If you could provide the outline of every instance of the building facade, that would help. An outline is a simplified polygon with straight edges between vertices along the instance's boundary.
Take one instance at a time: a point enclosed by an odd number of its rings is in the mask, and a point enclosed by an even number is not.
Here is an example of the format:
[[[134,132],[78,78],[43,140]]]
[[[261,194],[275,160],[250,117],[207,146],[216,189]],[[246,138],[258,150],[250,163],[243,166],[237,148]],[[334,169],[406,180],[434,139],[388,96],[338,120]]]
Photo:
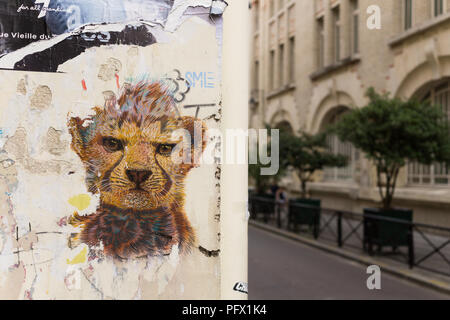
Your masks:
[[[389,1],[367,0],[256,0],[252,2],[252,35],[250,121],[251,127],[262,127],[265,123],[275,127],[289,128],[294,132],[304,130],[310,133],[317,133],[339,119],[341,115],[352,109],[364,106],[367,102],[365,95],[367,88],[373,87],[379,92],[388,92],[394,97],[428,99],[441,106],[450,119],[450,15],[450,0],[395,0]],[[324,207],[361,212],[363,207],[374,206],[380,200],[376,186],[376,174],[374,166],[357,150],[351,144],[343,143],[335,136],[329,136],[329,147],[334,152],[347,155],[350,160],[348,167],[339,169],[329,168],[316,175],[309,187],[311,195],[322,199]],[[401,171],[394,202],[395,206],[413,208],[415,221],[437,225],[450,226],[450,170],[438,162],[430,167],[411,163]],[[285,181],[292,193],[299,189],[299,181],[293,176]]]

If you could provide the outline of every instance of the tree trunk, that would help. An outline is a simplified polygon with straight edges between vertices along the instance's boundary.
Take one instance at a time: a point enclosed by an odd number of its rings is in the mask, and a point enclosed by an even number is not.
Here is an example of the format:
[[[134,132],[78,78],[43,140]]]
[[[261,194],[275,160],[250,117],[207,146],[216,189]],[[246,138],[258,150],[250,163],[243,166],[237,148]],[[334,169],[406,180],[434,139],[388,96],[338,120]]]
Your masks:
[[[383,194],[383,191],[381,177],[381,170],[380,165],[378,165],[376,166],[377,172],[377,183],[379,194],[384,208],[386,205],[384,192]]]
[[[376,167],[377,171],[377,182],[378,188],[382,203],[383,209],[388,210],[386,209],[390,209],[391,204],[392,200],[391,196],[392,176],[389,171],[386,167],[384,163],[380,162],[378,162]],[[385,190],[383,190],[382,177],[383,173],[385,175],[386,179]]]
[[[392,204],[393,198],[395,192],[396,184],[400,168],[394,166],[390,169],[392,170],[387,170],[386,175],[387,182],[386,189],[386,194],[384,204],[384,209],[390,209]]]
[[[307,181],[303,179],[301,179],[301,195],[303,199],[306,199],[307,192],[306,189],[306,185]]]
[[[392,202],[391,195],[391,184],[392,178],[388,169],[385,173],[386,178],[385,195],[383,201],[383,206],[385,210],[386,210],[390,209],[391,203]]]

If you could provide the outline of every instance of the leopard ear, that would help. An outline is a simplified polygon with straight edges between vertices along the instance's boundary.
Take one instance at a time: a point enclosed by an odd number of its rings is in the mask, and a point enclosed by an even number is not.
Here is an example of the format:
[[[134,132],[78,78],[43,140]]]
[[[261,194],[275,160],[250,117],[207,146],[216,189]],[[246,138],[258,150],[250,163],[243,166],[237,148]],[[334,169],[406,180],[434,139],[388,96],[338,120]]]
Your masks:
[[[68,125],[69,131],[72,137],[72,141],[71,146],[72,148],[83,161],[84,159],[84,153],[85,147],[81,133],[83,122],[85,122],[78,117],[75,118],[71,118],[68,123]]]
[[[207,133],[206,135],[207,127],[205,122],[199,119],[193,117],[185,116],[186,117],[181,117],[182,127],[189,132],[191,139],[191,145],[192,159],[194,160],[194,164],[198,164],[198,160],[199,160],[206,146],[207,142]]]

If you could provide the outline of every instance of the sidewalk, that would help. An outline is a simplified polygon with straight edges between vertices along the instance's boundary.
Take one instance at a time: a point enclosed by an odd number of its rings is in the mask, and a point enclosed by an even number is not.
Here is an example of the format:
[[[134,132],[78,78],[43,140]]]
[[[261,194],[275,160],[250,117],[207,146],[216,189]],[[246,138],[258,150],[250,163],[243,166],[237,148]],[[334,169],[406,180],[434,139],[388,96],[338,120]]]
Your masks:
[[[376,265],[380,266],[382,270],[397,276],[427,287],[435,289],[450,295],[450,277],[427,271],[419,268],[409,269],[408,265],[403,261],[400,260],[403,258],[402,252],[395,257],[388,255],[380,255],[370,256],[363,252],[360,241],[358,244],[358,237],[354,240],[346,244],[343,248],[339,248],[333,238],[329,234],[323,235],[316,241],[310,233],[304,232],[296,233],[277,228],[273,220],[267,224],[250,219],[249,224],[253,226],[302,243],[333,254],[346,258],[364,265]],[[419,239],[415,239],[417,250],[420,258],[420,251],[424,246],[418,243]],[[348,228],[352,227],[347,225]]]

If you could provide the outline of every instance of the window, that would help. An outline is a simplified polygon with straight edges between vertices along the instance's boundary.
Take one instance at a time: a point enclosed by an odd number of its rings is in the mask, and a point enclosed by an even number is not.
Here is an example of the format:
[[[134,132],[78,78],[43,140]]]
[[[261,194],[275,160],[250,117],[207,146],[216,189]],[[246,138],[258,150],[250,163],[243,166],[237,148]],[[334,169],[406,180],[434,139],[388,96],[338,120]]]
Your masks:
[[[296,29],[296,7],[295,5],[291,5],[288,9],[287,16],[288,14],[288,33],[292,34],[295,33]]]
[[[254,24],[255,30],[258,30],[259,28],[259,2],[257,1],[255,1],[254,5],[253,3],[254,8],[253,12],[254,18]]]
[[[288,61],[289,65],[289,83],[294,83],[295,81],[295,37],[290,37],[289,42],[289,57]]]
[[[339,7],[336,7],[333,11],[334,31],[333,37],[334,39],[334,54],[335,62],[339,62],[340,60],[340,51],[341,47],[340,42],[341,31],[340,26],[340,12]]]
[[[278,66],[278,86],[281,87],[284,85],[284,44],[280,44],[279,47]]]
[[[423,165],[416,163],[410,163],[408,166],[408,181],[410,184],[423,185],[450,185],[450,168],[441,163],[436,163],[430,166],[428,165]],[[438,85],[431,89],[422,100],[429,100],[433,104],[441,106],[443,113],[447,115],[447,121],[450,121],[450,81],[446,80],[445,82]]]
[[[275,14],[275,3],[274,1],[276,0],[268,0],[270,1],[269,10],[270,10],[269,13],[269,17],[273,17]]]
[[[278,3],[278,10],[281,10],[284,6],[284,0],[279,0]]]
[[[413,12],[412,8],[413,4],[412,0],[404,0],[404,29],[407,30],[411,28],[412,26],[412,22]]]
[[[324,181],[353,181],[354,175],[354,165],[359,159],[359,152],[354,148],[352,144],[348,142],[343,142],[334,134],[329,134],[327,137],[327,141],[328,147],[330,152],[336,155],[343,155],[347,157],[348,161],[347,166],[342,168],[330,167],[324,169]],[[333,114],[326,123],[330,125],[336,123],[349,109],[343,107],[339,107],[338,111]]]
[[[436,17],[443,14],[444,12],[444,1],[442,0],[434,0],[433,10],[434,14],[435,18]]]
[[[327,144],[328,142],[329,151],[336,155],[345,155],[348,159],[348,163],[346,167],[339,168],[333,167],[325,168],[324,173],[324,181],[353,181],[353,163],[355,160],[355,150],[352,144],[348,142],[341,142],[336,135],[332,134],[327,137]]]
[[[253,89],[255,90],[259,90],[259,61],[255,61],[254,66],[254,72],[253,85]]]
[[[275,83],[274,79],[275,75],[275,52],[276,51],[272,50],[270,52],[270,61],[269,66],[270,70],[269,70],[270,88],[271,90],[275,89]]]
[[[318,40],[318,54],[317,58],[318,66],[319,70],[325,66],[325,45],[324,24],[324,20],[325,19],[321,18],[317,20]]]
[[[352,0],[351,3],[351,8],[352,12],[351,19],[352,39],[351,38],[352,44],[352,50],[353,54],[355,54],[359,53],[359,11],[358,0]]]

